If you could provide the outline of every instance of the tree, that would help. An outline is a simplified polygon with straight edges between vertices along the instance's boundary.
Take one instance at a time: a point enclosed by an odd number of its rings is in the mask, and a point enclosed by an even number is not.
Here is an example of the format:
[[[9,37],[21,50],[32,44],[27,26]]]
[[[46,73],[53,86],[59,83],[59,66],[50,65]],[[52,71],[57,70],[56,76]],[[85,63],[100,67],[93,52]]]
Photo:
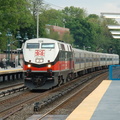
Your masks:
[[[56,25],[61,27],[65,27],[70,29],[70,34],[64,34],[62,40],[66,42],[70,42],[72,44],[79,45],[79,48],[87,47],[91,47],[92,52],[93,51],[99,51],[104,48],[104,52],[108,52],[109,48],[112,47],[117,54],[119,51],[120,45],[115,42],[114,41],[111,34],[106,26],[106,24],[111,24],[116,25],[120,24],[114,19],[111,19],[105,20],[95,14],[91,14],[87,16],[85,9],[83,9],[76,7],[70,6],[72,7],[67,7],[62,10],[57,10],[49,8],[48,5],[44,5],[43,0],[5,0],[1,2],[0,3],[0,22],[0,46],[1,50],[6,49],[7,43],[7,39],[6,34],[9,27],[11,31],[13,36],[12,35],[11,41],[16,39],[15,37],[18,30],[20,30],[20,31],[22,38],[24,38],[26,31],[28,34],[28,38],[32,38],[33,34],[34,36],[36,35],[36,31],[37,25],[36,26],[37,18],[37,14],[39,11],[39,26],[40,36],[43,37],[47,37],[55,39],[59,39],[59,35],[55,31],[55,33],[51,32],[51,34],[47,35],[45,30],[46,28],[46,24],[52,25]]]
[[[0,22],[1,20],[0,26],[3,26],[1,27],[0,28],[1,33],[2,31],[1,45],[5,47],[6,45],[7,38],[6,35],[8,28],[10,29],[13,35],[12,40],[16,38],[15,37],[17,30],[19,30],[25,28],[30,27],[33,22],[32,19],[31,13],[29,9],[28,8],[29,5],[27,1],[25,0],[5,0],[1,2],[0,3],[0,15],[1,13]],[[3,48],[5,49],[7,48]]]
[[[66,23],[74,18],[78,18],[82,19],[86,17],[86,11],[85,10],[78,7],[79,8],[72,6],[70,7],[65,7],[62,11],[64,19],[65,24]]]
[[[67,43],[73,44],[74,42],[73,36],[71,34],[67,33],[66,32],[63,36],[62,41],[66,42]]]
[[[45,24],[54,25],[62,27],[64,26],[63,21],[63,19],[61,11],[53,9],[50,9],[42,11],[42,13],[40,15],[40,21]]]
[[[70,28],[71,33],[73,36],[73,37],[75,40],[74,44],[78,46],[80,47],[78,48],[83,48],[85,46],[91,46],[92,42],[91,40],[93,39],[92,31],[93,31],[91,24],[89,23],[84,19],[83,19],[74,18],[65,25],[69,28]]]
[[[47,37],[52,39],[59,40],[59,34],[58,33],[51,30],[50,32],[51,33],[47,35]]]
[[[5,0],[1,2],[0,1],[0,5],[1,7],[0,12],[2,15],[2,17],[0,18],[2,22],[2,26],[3,26],[2,30],[7,30],[5,29],[9,28],[13,31],[15,31],[15,30],[20,28],[21,27],[25,27],[29,25],[31,20],[31,14],[29,10],[28,11],[27,7],[29,4],[25,1],[27,0],[20,0],[22,1],[16,0]]]

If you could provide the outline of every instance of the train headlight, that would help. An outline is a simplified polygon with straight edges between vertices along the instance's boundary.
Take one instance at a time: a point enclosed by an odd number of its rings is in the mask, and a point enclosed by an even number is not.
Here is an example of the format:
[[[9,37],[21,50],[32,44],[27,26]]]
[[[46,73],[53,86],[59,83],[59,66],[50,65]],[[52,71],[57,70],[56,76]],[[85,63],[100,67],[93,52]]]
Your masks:
[[[27,67],[30,68],[31,68],[31,64],[28,64]]]
[[[48,68],[51,68],[51,64],[48,64]]]

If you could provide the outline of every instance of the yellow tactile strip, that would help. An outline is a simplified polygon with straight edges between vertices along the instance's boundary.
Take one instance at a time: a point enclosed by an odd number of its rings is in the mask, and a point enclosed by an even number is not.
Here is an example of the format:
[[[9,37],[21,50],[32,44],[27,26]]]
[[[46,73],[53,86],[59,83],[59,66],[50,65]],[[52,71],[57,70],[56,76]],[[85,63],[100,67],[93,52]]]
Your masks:
[[[95,110],[104,94],[108,88],[112,81],[110,80],[104,80],[89,96],[85,99],[84,99],[82,103],[77,107],[76,108],[66,119],[67,120],[90,120]]]
[[[0,73],[5,73],[18,72],[22,72],[23,71],[22,67],[21,69],[10,69],[0,70]]]

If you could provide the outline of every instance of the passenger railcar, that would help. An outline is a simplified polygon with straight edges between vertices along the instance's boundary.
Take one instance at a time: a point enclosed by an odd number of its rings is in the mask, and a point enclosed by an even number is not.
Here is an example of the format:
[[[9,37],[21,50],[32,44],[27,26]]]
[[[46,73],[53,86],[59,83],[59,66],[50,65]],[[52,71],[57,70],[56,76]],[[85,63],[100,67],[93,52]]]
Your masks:
[[[23,66],[24,72],[25,77],[24,78],[25,85],[30,89],[49,89],[56,86],[59,86],[71,80],[75,77],[79,76],[86,73],[101,69],[108,67],[108,65],[117,64],[119,63],[119,56],[115,54],[109,54],[93,52],[73,48],[70,44],[46,38],[37,38],[35,39],[31,39],[26,41],[23,46],[23,54],[24,62]]]

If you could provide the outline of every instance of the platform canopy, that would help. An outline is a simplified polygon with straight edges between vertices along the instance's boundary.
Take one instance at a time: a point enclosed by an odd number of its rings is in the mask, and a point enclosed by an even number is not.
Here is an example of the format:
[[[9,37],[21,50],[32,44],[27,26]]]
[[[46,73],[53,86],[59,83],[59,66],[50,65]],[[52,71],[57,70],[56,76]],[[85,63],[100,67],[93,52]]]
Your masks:
[[[120,25],[108,25],[106,26],[110,29],[120,29]]]
[[[120,31],[111,31],[110,30],[111,34],[116,35],[120,35]]]
[[[116,39],[120,39],[120,25],[107,25],[108,29],[112,30],[109,32],[111,33],[113,38]],[[117,19],[117,22],[120,18],[120,13],[101,13],[101,14],[105,19],[110,18]]]
[[[119,20],[120,16],[120,13],[101,13],[102,16],[106,18],[113,18],[117,19],[118,18]]]
[[[117,36],[113,35],[113,38],[116,39],[120,39],[120,36]]]

